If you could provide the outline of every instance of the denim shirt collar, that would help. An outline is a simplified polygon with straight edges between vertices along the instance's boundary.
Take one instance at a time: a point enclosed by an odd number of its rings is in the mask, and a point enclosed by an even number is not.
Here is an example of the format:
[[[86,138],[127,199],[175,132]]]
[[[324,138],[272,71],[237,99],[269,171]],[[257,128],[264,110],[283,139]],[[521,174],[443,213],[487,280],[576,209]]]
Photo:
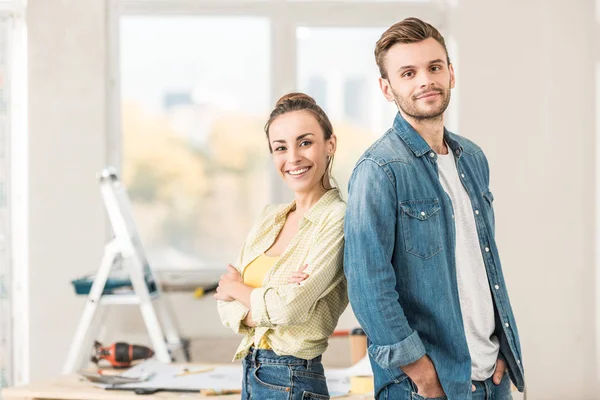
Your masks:
[[[398,135],[403,141],[413,152],[415,156],[420,157],[432,151],[431,147],[427,143],[411,125],[403,117],[400,112],[398,112],[393,123],[393,128]],[[461,144],[452,136],[455,136],[444,127],[444,139],[457,158],[461,156],[464,150]]]

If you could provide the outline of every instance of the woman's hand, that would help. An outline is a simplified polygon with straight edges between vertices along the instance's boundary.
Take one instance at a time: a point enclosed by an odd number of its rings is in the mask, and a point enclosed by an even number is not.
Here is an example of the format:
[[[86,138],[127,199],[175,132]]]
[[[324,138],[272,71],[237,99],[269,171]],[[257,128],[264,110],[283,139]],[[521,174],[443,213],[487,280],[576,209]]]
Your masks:
[[[306,264],[303,266],[290,277],[288,281],[289,284],[298,284],[298,285],[309,277],[309,275],[303,272],[306,268],[307,268],[308,264]]]
[[[224,275],[220,278],[226,277],[230,280],[241,282],[243,282],[243,280],[240,271],[239,271],[234,267],[230,264],[228,264],[227,267],[227,274]]]
[[[228,264],[227,269],[227,274],[222,275],[215,293],[213,297],[217,300],[228,302],[234,301],[233,293],[237,283],[244,283],[240,272],[230,264]]]

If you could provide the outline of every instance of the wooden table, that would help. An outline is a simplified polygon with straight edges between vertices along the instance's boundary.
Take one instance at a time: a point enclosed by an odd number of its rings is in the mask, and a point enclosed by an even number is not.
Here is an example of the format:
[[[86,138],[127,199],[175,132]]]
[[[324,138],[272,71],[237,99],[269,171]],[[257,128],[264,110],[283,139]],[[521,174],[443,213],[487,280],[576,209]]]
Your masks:
[[[199,394],[189,393],[163,392],[158,392],[152,395],[137,395],[132,391],[120,391],[106,390],[93,386],[95,385],[75,373],[51,380],[37,382],[27,385],[7,388],[2,391],[2,400],[36,400],[40,399],[67,400],[92,400],[151,399],[173,400],[192,399],[233,400],[239,399],[240,395],[203,396]],[[352,395],[336,397],[345,400],[363,400],[372,398],[372,396]]]

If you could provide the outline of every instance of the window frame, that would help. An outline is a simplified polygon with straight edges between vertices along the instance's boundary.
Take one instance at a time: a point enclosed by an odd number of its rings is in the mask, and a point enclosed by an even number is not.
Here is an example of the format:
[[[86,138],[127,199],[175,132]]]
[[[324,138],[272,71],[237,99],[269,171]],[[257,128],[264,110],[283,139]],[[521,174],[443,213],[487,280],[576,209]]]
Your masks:
[[[298,27],[311,27],[328,28],[333,27],[358,28],[388,26],[407,16],[417,16],[430,22],[444,30],[447,11],[442,0],[420,1],[388,1],[384,2],[364,1],[300,1],[278,0],[109,0],[108,7],[108,67],[107,108],[108,112],[107,161],[119,170],[122,166],[120,72],[119,42],[121,16],[178,16],[182,15],[226,17],[231,16],[250,16],[267,18],[270,24],[271,66],[270,99],[272,104],[284,93],[295,91],[297,87],[297,44],[296,31]],[[269,172],[270,199],[271,203],[288,202],[290,195],[274,171]]]
[[[4,329],[0,334],[4,338],[2,346],[6,356],[3,362],[4,376],[7,386],[26,384],[29,380],[29,319],[28,210],[29,206],[28,187],[27,88],[27,33],[25,16],[26,0],[0,1],[0,18],[6,21],[6,40],[1,57],[5,59],[5,93],[4,98],[6,102],[5,130],[0,132],[2,145],[0,161],[0,168],[5,171],[0,178],[5,198],[0,207],[0,212],[5,215],[0,224],[0,275],[3,275],[6,292],[0,318],[4,319]]]

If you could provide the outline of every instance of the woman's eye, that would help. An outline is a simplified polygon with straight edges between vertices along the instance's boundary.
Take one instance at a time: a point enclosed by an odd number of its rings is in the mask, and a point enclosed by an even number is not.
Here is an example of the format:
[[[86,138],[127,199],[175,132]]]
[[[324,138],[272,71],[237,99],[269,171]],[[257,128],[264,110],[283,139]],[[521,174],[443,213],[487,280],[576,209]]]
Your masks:
[[[300,146],[307,146],[311,144],[313,142],[311,142],[307,140],[306,141],[302,141],[300,144]]]
[[[284,151],[285,149],[285,147],[284,146],[281,146],[277,147],[273,150],[277,152],[281,151]]]
[[[403,79],[404,78],[409,78],[415,75],[414,74],[412,71],[411,71],[409,71],[402,74]]]

